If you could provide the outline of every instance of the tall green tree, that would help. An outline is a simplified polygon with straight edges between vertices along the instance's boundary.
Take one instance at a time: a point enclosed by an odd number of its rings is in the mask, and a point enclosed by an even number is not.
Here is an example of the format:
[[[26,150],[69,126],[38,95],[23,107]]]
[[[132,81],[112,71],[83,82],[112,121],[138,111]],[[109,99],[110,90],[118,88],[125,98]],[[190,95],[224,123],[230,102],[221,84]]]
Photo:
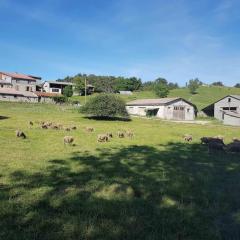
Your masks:
[[[200,82],[198,78],[193,79],[189,80],[188,85],[189,90],[191,94],[195,94],[197,93],[197,89],[198,89],[201,84],[202,86],[202,82]]]
[[[169,93],[169,90],[167,85],[163,83],[156,83],[154,87],[155,94],[159,97],[162,98],[167,97]]]
[[[73,91],[72,86],[66,86],[63,90],[63,95],[66,97],[71,97],[73,95]]]

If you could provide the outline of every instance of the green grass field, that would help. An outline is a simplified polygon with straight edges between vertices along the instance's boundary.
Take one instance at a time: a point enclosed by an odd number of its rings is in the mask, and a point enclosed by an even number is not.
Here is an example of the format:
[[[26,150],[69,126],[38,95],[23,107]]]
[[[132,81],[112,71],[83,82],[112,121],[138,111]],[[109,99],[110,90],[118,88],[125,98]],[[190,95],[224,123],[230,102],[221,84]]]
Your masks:
[[[213,123],[206,126],[174,123],[151,119],[145,119],[133,118],[131,122],[89,120],[80,115],[77,110],[66,106],[11,103],[0,103],[0,144],[1,148],[0,161],[0,239],[6,240],[93,239],[168,239],[210,240],[217,239],[239,239],[240,233],[240,156],[236,154],[217,153],[209,155],[205,146],[200,145],[199,138],[205,136],[224,135],[227,143],[231,141],[232,137],[240,137],[240,129]],[[36,124],[30,128],[28,122],[31,121],[51,121],[69,126],[76,125],[77,131],[66,132],[62,130],[42,130]],[[131,129],[135,135],[133,139],[117,139],[116,134],[118,129]],[[97,143],[97,133],[113,132],[115,136],[109,143]],[[64,146],[62,138],[66,135],[72,135],[75,139],[75,146]],[[21,129],[26,133],[27,139],[16,139],[15,134],[15,129]],[[186,133],[192,134],[194,139],[192,143],[184,143],[181,136]],[[84,129],[87,125],[95,128],[95,133],[87,133]]]
[[[180,97],[185,98],[185,99],[190,101],[196,105],[198,109],[199,110],[224,97],[231,94],[240,95],[240,88],[227,87],[207,86],[202,86],[197,90],[197,94],[191,95],[188,88],[182,88],[171,90],[168,97]],[[140,91],[138,92],[134,92],[132,96],[127,96],[121,95],[121,96],[126,102],[137,99],[146,98],[157,98],[157,97],[154,92],[148,91]],[[83,103],[84,103],[84,97],[83,96],[76,96],[72,99],[79,100]],[[88,96],[87,99],[88,99],[92,96]]]

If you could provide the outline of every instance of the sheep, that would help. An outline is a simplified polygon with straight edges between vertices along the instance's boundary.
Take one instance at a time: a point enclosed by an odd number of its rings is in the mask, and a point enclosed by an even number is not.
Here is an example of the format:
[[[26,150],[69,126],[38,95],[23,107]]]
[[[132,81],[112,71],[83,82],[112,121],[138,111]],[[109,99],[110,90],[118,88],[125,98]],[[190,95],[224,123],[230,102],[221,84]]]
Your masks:
[[[238,152],[239,154],[240,150],[240,141],[238,142],[234,142],[227,145],[226,148],[227,152],[237,153]]]
[[[187,134],[186,133],[183,137],[184,140],[188,142],[191,142],[193,139],[192,135]]]
[[[86,131],[89,132],[93,132],[94,130],[94,128],[92,127],[86,127]]]
[[[126,131],[126,133],[125,133],[127,137],[132,138],[133,138],[134,135],[132,131],[128,130],[130,131]]]
[[[199,140],[201,140],[201,144],[206,144],[207,146],[210,142],[214,142],[219,143],[224,145],[224,143],[222,139],[210,137],[203,137]]]
[[[31,121],[29,121],[29,125],[32,126],[33,126],[33,122]]]
[[[20,139],[20,137],[24,139],[26,139],[26,137],[25,133],[19,130],[17,130],[15,131],[16,137],[19,137]]]
[[[64,141],[64,145],[68,144],[71,145],[72,145],[72,144],[74,141],[74,137],[70,136],[65,136],[63,140]]]
[[[210,141],[208,144],[208,151],[209,153],[217,151],[225,151],[224,148],[225,145],[224,144],[220,142]]]
[[[77,127],[76,126],[72,126],[71,129],[73,130],[77,130]]]
[[[107,138],[113,138],[113,134],[111,133],[109,133],[105,134],[109,137]]]
[[[52,129],[59,130],[59,126],[54,124],[54,126],[53,124],[50,128]]]
[[[41,127],[43,129],[48,129],[48,126],[46,124],[42,124]]]
[[[68,127],[65,127],[64,130],[66,131],[70,131],[72,130]]]
[[[233,142],[239,142],[240,144],[240,139],[239,139],[235,137],[231,140],[233,140]]]
[[[99,142],[108,142],[109,140],[109,138],[107,134],[99,134],[97,140]]]
[[[118,130],[117,135],[119,138],[124,138],[125,137],[125,133],[120,131],[119,132]]]

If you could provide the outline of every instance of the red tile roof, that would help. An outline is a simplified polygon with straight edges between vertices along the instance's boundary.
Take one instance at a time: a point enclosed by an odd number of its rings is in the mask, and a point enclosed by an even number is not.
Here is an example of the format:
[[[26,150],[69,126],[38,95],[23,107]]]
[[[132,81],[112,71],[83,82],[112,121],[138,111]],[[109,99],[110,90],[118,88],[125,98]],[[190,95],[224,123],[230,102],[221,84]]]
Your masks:
[[[36,79],[24,74],[15,73],[1,72],[0,73],[1,73],[10,77],[18,79],[24,79],[29,80],[36,81]]]
[[[41,92],[38,91],[34,92],[37,96],[42,97],[49,97],[60,96],[62,95],[57,93],[53,93]]]

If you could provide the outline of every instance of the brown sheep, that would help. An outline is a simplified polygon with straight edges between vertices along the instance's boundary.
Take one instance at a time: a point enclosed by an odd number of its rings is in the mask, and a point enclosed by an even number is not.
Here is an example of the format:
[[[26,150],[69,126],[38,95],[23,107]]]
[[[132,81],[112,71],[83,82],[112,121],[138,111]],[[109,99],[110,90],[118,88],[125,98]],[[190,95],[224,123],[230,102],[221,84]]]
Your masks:
[[[65,136],[63,140],[64,140],[64,145],[68,144],[71,145],[72,145],[72,144],[74,141],[74,137],[70,136]]]
[[[94,132],[94,128],[92,127],[86,127],[86,131],[89,132]]]
[[[64,130],[66,131],[70,131],[72,130],[68,127],[65,127]]]
[[[217,151],[225,151],[224,148],[225,145],[224,144],[220,142],[210,141],[208,144],[208,151],[209,153]]]
[[[199,140],[201,140],[201,144],[206,144],[207,146],[210,142],[214,142],[219,143],[224,145],[224,143],[222,139],[210,137],[203,137]]]
[[[41,127],[43,129],[48,129],[48,125],[44,124],[42,124]]]
[[[108,142],[109,140],[109,138],[107,134],[99,134],[97,140],[99,142]]]
[[[77,130],[77,127],[76,126],[72,126],[71,129],[73,130]]]
[[[25,133],[19,130],[17,130],[15,131],[16,137],[17,137],[21,138],[26,139],[26,137]]]
[[[227,145],[226,148],[227,152],[238,153],[240,152],[240,141],[238,142],[234,142]]]
[[[125,133],[121,131],[119,131],[118,130],[117,135],[119,138],[124,138],[125,137]]]
[[[29,121],[29,125],[32,126],[34,125],[32,121]]]
[[[191,142],[193,139],[192,135],[187,134],[186,133],[183,137],[184,140],[188,142]]]

